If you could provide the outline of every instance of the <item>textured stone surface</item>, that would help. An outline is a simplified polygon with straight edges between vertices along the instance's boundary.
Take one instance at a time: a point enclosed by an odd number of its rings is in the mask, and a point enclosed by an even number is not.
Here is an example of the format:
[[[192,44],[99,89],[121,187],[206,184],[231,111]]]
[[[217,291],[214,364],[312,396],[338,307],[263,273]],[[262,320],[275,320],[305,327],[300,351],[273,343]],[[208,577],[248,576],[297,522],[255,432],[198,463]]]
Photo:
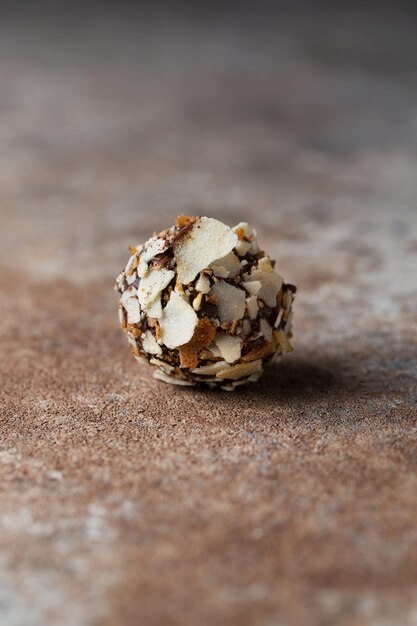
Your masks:
[[[241,8],[204,14],[178,7],[134,14],[128,5],[116,15],[103,8],[90,17],[80,9],[57,20],[39,15],[3,13],[0,23],[0,343],[0,623],[4,626],[164,625],[349,626],[410,626],[417,623],[417,425],[416,421],[417,277],[417,126],[416,31],[411,5],[344,10],[317,4],[314,8],[247,13]],[[242,219],[257,223],[260,236],[286,278],[300,287],[295,309],[295,349],[254,388],[233,395],[174,388],[153,381],[150,372],[135,365],[118,327],[113,280],[127,258],[127,246],[170,224],[177,213],[203,213],[233,224]]]

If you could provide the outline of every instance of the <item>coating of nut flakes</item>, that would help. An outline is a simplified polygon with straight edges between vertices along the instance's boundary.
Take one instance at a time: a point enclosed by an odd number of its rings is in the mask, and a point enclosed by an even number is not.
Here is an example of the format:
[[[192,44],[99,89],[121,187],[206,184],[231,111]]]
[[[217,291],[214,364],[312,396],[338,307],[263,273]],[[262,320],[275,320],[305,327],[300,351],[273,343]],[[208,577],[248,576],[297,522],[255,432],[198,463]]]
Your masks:
[[[275,263],[259,248],[256,231],[243,222],[232,229],[213,218],[178,216],[174,226],[155,235],[144,244],[129,247],[131,255],[124,270],[116,279],[116,289],[121,295],[119,302],[119,319],[135,357],[139,362],[146,361],[156,368],[155,376],[158,380],[183,385],[204,385],[232,391],[238,386],[258,380],[263,371],[263,365],[280,357],[283,353],[292,351],[292,308],[296,287],[285,283],[275,269]]]

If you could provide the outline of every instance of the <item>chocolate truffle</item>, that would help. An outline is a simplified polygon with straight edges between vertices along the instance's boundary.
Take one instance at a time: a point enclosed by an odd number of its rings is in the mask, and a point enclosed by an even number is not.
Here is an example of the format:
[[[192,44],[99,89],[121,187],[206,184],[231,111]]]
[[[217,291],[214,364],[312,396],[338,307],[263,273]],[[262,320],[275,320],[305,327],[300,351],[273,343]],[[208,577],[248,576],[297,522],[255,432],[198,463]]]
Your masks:
[[[131,248],[131,256],[124,270],[116,280],[116,288],[121,295],[119,302],[120,323],[126,334],[136,360],[150,363],[155,369],[154,377],[165,382],[181,385],[204,385],[232,391],[238,386],[257,381],[263,372],[263,365],[291,350],[292,303],[296,289],[293,285],[285,284],[281,276],[274,270],[275,263],[259,248],[256,231],[244,222],[232,228],[213,218],[178,216],[175,226],[151,237],[146,243]]]

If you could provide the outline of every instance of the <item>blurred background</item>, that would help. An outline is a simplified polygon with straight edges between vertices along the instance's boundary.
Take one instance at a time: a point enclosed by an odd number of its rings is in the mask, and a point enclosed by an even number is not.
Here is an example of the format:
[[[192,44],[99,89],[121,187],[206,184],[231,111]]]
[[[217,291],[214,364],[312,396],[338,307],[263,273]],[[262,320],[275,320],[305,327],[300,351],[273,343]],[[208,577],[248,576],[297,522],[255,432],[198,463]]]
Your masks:
[[[208,624],[413,626],[417,623],[415,432],[417,313],[417,15],[416,2],[243,2],[219,2],[1,3],[0,16],[0,336],[2,344],[0,451],[0,621],[3,626],[44,626],[48,624]],[[295,354],[251,396],[247,391],[233,398],[164,389],[131,360],[118,326],[113,281],[126,262],[128,247],[171,225],[179,213],[215,216],[229,224],[250,221],[287,282],[298,284],[295,323]]]

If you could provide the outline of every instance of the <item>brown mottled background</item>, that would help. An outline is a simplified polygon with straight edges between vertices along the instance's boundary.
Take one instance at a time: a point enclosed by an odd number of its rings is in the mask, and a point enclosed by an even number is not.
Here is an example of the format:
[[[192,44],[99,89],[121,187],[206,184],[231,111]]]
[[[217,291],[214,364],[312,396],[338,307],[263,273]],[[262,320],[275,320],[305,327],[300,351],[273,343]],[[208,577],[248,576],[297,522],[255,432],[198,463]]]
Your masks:
[[[227,3],[82,4],[3,3],[0,10],[0,625],[9,626],[413,626],[417,625],[417,18],[416,3],[271,2]],[[232,224],[244,219],[253,223],[287,281],[296,282],[295,351],[269,372],[258,386],[233,394],[178,389],[154,382],[149,371],[136,365],[118,328],[113,280],[127,259],[127,247],[170,225],[178,213],[209,214]]]

